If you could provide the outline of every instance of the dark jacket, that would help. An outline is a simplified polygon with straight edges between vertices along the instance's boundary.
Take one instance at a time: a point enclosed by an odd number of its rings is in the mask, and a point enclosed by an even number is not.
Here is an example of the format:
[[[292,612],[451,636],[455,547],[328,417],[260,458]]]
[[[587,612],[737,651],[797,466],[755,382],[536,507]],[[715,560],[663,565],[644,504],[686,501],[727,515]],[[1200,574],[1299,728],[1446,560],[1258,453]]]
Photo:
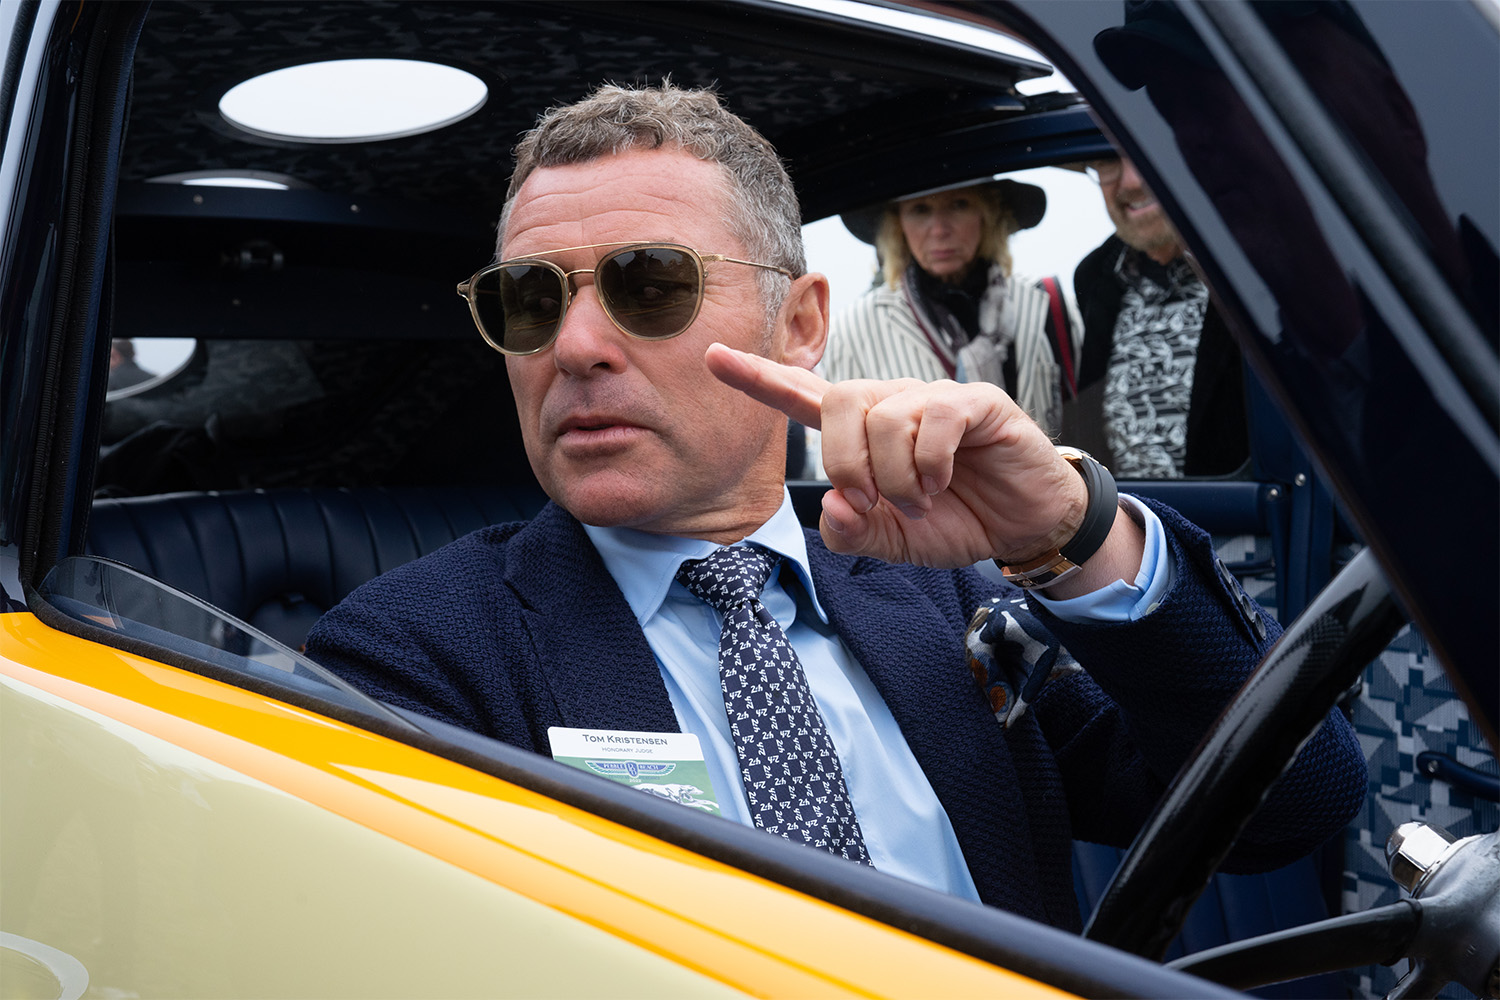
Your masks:
[[[1241,356],[1212,300],[1206,311],[1198,349],[1186,428],[1185,474],[1191,476],[1224,475],[1237,471],[1249,456],[1248,430]],[[1092,452],[1108,465],[1112,463],[1103,435],[1103,388],[1124,291],[1114,267],[1125,245],[1117,236],[1113,236],[1085,257],[1074,272],[1074,292],[1085,330],[1079,365],[1079,398],[1065,418],[1064,440]]]
[[[1008,731],[1000,725],[967,665],[963,637],[974,608],[1001,587],[974,572],[929,569],[833,554],[808,532],[809,559],[819,598],[834,627],[879,690],[945,809],[983,901],[1062,927],[1079,928],[1069,860],[1073,836],[1125,846],[1198,738],[1278,634],[1268,616],[1258,628],[1217,572],[1209,538],[1163,507],[1177,569],[1175,585],[1157,611],[1139,623],[1108,627],[1067,624],[1038,612],[1088,669],[1046,684],[1034,709]],[[676,718],[656,660],[635,617],[578,521],[550,503],[533,522],[488,527],[367,583],[321,619],[309,636],[308,653],[362,688],[391,702],[547,755],[549,726],[676,732]],[[1342,827],[1364,798],[1364,760],[1346,722],[1336,712],[1300,757],[1240,844],[1241,867],[1273,867],[1306,852]]]

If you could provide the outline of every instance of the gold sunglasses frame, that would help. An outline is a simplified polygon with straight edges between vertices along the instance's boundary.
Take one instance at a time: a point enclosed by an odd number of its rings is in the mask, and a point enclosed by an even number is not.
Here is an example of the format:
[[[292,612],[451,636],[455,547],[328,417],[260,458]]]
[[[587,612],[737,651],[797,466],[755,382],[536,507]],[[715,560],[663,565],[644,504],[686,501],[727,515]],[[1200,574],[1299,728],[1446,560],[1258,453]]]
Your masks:
[[[715,262],[733,263],[775,271],[790,279],[794,277],[791,271],[779,266],[733,258],[720,254],[704,254],[682,244],[667,242],[620,241],[563,248],[496,262],[479,270],[466,281],[457,285],[457,293],[467,301],[473,321],[485,342],[495,350],[507,356],[529,356],[546,350],[556,342],[574,294],[573,275],[596,272],[601,265],[628,250],[661,248],[684,252],[694,261],[698,276],[696,301],[692,313],[682,328],[667,336],[647,337],[633,333],[620,322],[602,296],[599,301],[602,310],[616,328],[634,339],[646,341],[659,341],[675,338],[690,328],[701,309],[706,285],[706,263]],[[562,304],[551,336],[541,345],[529,351],[512,351],[494,340],[479,317],[474,291],[480,279],[495,270],[520,264],[533,264],[549,269],[559,276],[563,293]],[[605,247],[618,248],[602,256],[593,267],[566,271],[552,262],[540,258],[545,256],[581,250],[599,249]]]

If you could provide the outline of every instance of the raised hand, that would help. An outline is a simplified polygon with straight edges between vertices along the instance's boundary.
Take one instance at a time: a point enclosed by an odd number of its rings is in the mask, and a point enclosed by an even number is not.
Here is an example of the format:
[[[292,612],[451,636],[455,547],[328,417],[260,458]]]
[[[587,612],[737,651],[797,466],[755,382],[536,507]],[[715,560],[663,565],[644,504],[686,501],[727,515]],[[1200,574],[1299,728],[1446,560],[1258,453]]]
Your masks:
[[[822,534],[831,550],[936,566],[959,566],[994,557],[1019,563],[1037,557],[1071,537],[1081,521],[1088,497],[1082,481],[1041,430],[999,387],[986,383],[922,382],[917,380],[828,382],[814,373],[715,344],[705,356],[710,370],[722,381],[822,432],[824,467],[834,488],[823,498]]]

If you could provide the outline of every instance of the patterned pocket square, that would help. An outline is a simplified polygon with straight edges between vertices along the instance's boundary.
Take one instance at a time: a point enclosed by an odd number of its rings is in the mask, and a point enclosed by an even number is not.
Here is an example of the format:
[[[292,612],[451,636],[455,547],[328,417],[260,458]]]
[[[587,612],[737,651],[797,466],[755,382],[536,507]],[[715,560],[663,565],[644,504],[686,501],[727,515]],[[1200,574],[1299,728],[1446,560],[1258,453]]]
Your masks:
[[[965,639],[969,666],[977,682],[985,692],[998,721],[1008,728],[1022,718],[1048,680],[1083,669],[1027,608],[1022,598],[997,598],[980,605],[972,618]]]

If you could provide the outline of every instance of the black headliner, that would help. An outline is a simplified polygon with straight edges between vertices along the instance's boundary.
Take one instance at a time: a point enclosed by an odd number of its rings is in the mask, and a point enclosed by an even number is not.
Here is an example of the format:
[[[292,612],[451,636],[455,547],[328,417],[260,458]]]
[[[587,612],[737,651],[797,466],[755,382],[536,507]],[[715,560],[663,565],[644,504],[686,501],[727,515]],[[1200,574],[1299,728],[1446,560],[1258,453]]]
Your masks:
[[[296,4],[259,0],[160,0],[149,9],[136,54],[116,216],[117,336],[468,339],[473,331],[453,292],[454,283],[490,259],[515,141],[546,108],[577,99],[602,82],[649,83],[668,75],[680,85],[717,86],[728,105],[767,135],[788,164],[807,221],[936,184],[992,175],[997,170],[1079,158],[1105,142],[1075,97],[1022,98],[1013,84],[1051,71],[1040,63],[787,6],[770,0],[467,3],[390,0]],[[268,71],[319,59],[417,57],[467,69],[489,84],[489,98],[477,114],[440,130],[392,140],[351,143],[285,142],[249,134],[227,123],[217,102],[233,85]],[[152,178],[204,169],[287,174],[314,189],[285,192],[144,183]]]
[[[165,1],[150,9],[138,49],[121,179],[132,182],[192,169],[262,170],[290,174],[325,192],[440,204],[496,217],[508,179],[512,144],[546,107],[576,99],[600,82],[654,82],[668,72],[679,85],[718,85],[729,106],[765,133],[787,159],[810,219],[847,205],[848,168],[880,150],[918,141],[932,151],[933,109],[942,108],[950,131],[1014,116],[1024,106],[1012,83],[1047,72],[1041,65],[936,40],[913,51],[908,35],[898,53],[887,30],[823,17],[820,30],[791,29],[786,9],[771,3],[722,4],[692,3],[415,3],[396,0],[311,6],[254,0],[229,3]],[[285,143],[249,136],[225,123],[216,107],[226,89],[256,74],[310,60],[380,56],[422,58],[457,66],[483,78],[491,91],[482,110],[456,125],[421,135],[372,143],[338,144]],[[788,38],[801,51],[788,58]]]

